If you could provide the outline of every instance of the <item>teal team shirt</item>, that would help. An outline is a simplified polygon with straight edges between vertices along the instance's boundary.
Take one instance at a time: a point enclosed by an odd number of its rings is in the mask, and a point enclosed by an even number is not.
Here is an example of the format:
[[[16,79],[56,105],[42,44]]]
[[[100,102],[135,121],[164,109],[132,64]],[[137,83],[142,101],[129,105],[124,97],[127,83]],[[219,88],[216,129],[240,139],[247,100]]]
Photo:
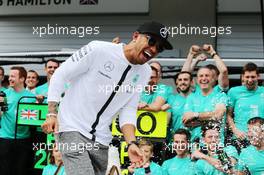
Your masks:
[[[257,90],[253,91],[248,91],[246,87],[247,86],[236,86],[238,87],[231,88],[228,93],[228,106],[232,107],[234,110],[234,122],[237,128],[243,132],[247,132],[247,124],[248,120],[254,117],[260,117],[264,118],[264,87],[258,87]]]
[[[224,88],[222,87],[218,84],[214,86],[213,90],[220,93],[225,92],[227,92],[229,88],[228,86],[228,88]],[[201,88],[200,87],[196,82],[194,91],[198,91],[201,92]]]
[[[13,139],[14,139],[15,135],[15,127],[17,110],[18,102],[21,97],[26,96],[33,96],[34,98],[34,94],[25,89],[20,92],[16,92],[13,88],[10,88],[4,91],[6,93],[8,106],[8,111],[4,112],[1,118],[1,125],[0,134],[0,138]],[[28,138],[30,136],[29,127],[27,126],[18,126],[17,129],[17,138],[20,139]],[[20,102],[35,102],[35,99],[31,99],[30,98],[26,99],[24,99]]]
[[[151,170],[150,174],[157,175],[162,175],[162,168],[157,164],[153,162],[151,162],[150,165],[150,172]],[[146,173],[145,174],[145,169],[143,168],[136,168],[133,175],[145,175]]]
[[[264,150],[257,150],[256,147],[255,147],[251,145],[251,146],[248,147],[243,149],[242,150],[239,157],[238,168],[239,171],[246,171],[246,169],[248,169],[252,175],[264,175]]]
[[[58,167],[58,166],[50,164],[46,166],[45,166],[43,170],[42,175],[54,175]],[[62,166],[57,174],[58,175],[66,175],[64,168],[64,166]]]
[[[226,173],[224,173],[218,170],[212,165],[207,162],[207,161],[200,159],[196,162],[196,174],[199,175],[226,175]],[[229,157],[232,157],[236,159],[237,161],[238,159],[238,154],[236,148],[232,146],[227,146],[229,147],[225,147],[224,150]],[[214,155],[214,158],[218,158],[217,154],[215,157]]]
[[[48,83],[46,83],[42,85],[37,87],[35,92],[37,96],[38,95],[42,95],[46,97],[48,96],[48,87],[49,87]]]
[[[168,138],[170,140],[172,139],[173,133],[175,133],[176,130],[181,128],[188,129],[183,125],[182,120],[184,110],[184,106],[186,102],[187,97],[185,97],[177,93],[178,94],[172,94],[168,99],[168,104],[169,104],[171,108],[167,111],[171,113],[171,125],[170,130],[168,134],[169,135]]]
[[[189,95],[186,100],[186,103],[184,107],[184,113],[187,112],[210,112],[215,110],[215,106],[218,104],[225,104],[223,105],[227,106],[227,97],[225,93],[224,92],[220,92],[213,90],[209,95],[205,96],[200,92],[198,91]],[[194,141],[194,139],[199,138],[201,138],[201,127],[198,127],[190,129],[191,133],[191,141]],[[226,116],[224,115],[222,120],[221,131],[220,130],[221,136],[221,141],[223,144],[224,138],[224,130],[226,118]]]
[[[158,97],[162,97],[167,103],[167,101],[169,97],[173,92],[173,88],[170,86],[169,86],[162,84],[158,84],[155,91],[153,93],[149,93],[145,91],[142,92],[140,99],[141,102],[145,102],[145,103],[149,104],[153,103],[156,99]]]
[[[174,158],[167,160],[163,163],[162,168],[163,175],[175,175],[179,174],[188,175],[195,175],[195,163],[192,161],[191,161],[190,157],[182,158],[174,157]]]

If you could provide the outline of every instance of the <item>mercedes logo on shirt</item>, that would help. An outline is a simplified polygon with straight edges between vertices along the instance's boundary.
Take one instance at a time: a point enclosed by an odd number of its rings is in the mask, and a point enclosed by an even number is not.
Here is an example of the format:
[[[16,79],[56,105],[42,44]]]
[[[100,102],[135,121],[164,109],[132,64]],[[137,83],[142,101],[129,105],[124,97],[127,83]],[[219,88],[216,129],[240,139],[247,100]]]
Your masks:
[[[114,64],[110,61],[109,61],[104,64],[104,68],[107,72],[111,72],[114,68]]]

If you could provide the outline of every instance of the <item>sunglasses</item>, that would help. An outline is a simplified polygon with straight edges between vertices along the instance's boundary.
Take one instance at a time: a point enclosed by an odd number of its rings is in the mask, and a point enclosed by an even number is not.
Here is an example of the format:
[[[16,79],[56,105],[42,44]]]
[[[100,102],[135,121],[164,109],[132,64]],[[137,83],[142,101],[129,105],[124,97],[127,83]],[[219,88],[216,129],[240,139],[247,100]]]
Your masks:
[[[150,35],[144,35],[147,37],[148,41],[148,45],[151,46],[156,46],[157,50],[159,53],[165,50],[164,49],[161,45],[162,44],[158,41],[159,40],[154,37]]]

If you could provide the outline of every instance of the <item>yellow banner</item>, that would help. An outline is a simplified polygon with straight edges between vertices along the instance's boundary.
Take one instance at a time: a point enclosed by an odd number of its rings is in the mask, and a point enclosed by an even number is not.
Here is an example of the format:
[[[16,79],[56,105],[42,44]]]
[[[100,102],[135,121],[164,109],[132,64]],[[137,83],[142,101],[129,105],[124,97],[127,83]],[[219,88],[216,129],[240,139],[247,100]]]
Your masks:
[[[144,137],[161,138],[165,138],[167,133],[167,113],[162,111],[160,112],[139,111],[138,111],[137,114],[137,128],[135,134],[137,136]],[[118,119],[118,116],[117,119],[113,120],[112,125],[112,135],[115,136],[121,136],[122,134],[120,130]]]

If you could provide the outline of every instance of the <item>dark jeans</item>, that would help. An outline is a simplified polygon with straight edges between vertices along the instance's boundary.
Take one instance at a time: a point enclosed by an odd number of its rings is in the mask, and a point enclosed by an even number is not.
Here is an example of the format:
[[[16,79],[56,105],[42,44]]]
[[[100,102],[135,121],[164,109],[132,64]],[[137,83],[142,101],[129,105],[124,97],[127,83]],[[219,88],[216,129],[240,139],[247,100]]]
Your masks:
[[[30,139],[16,139],[18,140],[10,139],[6,139],[0,138],[0,174],[7,175],[27,175],[31,174],[31,172],[33,165],[33,156],[32,145]]]

